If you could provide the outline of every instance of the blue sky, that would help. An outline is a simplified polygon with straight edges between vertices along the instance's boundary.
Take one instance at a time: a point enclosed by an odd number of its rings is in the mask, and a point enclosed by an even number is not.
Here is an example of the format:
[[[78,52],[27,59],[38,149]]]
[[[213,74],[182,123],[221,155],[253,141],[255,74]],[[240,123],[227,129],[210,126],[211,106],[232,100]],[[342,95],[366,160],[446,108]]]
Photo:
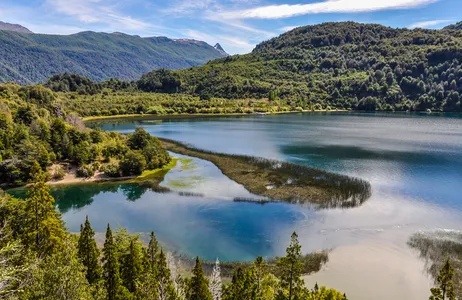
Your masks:
[[[330,21],[346,21],[350,20],[367,23],[378,23],[393,27],[409,27],[439,28],[462,20],[462,0],[162,0],[0,0],[0,21],[18,23],[37,33],[62,34],[70,34],[87,30],[107,32],[121,32],[143,36],[167,36],[173,38],[191,38],[205,41],[213,45],[218,42],[231,54],[250,52],[257,43],[278,35],[297,26],[310,25]]]

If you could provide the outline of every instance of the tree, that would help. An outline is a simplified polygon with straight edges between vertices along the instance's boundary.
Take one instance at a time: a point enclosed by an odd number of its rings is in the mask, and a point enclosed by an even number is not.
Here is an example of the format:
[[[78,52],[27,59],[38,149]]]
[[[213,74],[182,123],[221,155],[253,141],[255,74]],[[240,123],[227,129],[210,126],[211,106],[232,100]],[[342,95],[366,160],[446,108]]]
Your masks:
[[[158,284],[158,294],[159,300],[172,300],[176,299],[176,295],[172,280],[170,271],[168,267],[165,253],[161,249],[157,263],[156,271],[156,275],[155,277]]]
[[[140,153],[136,151],[128,151],[125,156],[120,162],[120,168],[124,176],[139,175],[145,170],[146,166],[146,160],[144,156]]]
[[[150,143],[152,138],[148,132],[143,128],[139,127],[137,127],[134,133],[129,136],[128,141],[128,146],[133,150],[139,150],[143,149]]]
[[[33,283],[25,289],[24,299],[42,299],[59,300],[63,299],[76,300],[88,300],[92,299],[91,288],[85,277],[85,268],[77,257],[77,251],[75,246],[71,240],[65,239],[62,251],[54,253],[40,262],[33,272]]]
[[[454,286],[452,281],[454,274],[454,270],[450,262],[449,258],[448,258],[442,268],[436,280],[439,286],[431,289],[431,293],[430,300],[455,300],[456,298],[454,292]]]
[[[45,175],[36,161],[34,163],[32,178],[33,183],[31,184],[27,193],[27,197],[25,207],[26,220],[24,234],[25,234],[24,241],[26,246],[35,251],[38,257],[43,257],[59,250],[63,245],[66,234],[64,230],[64,225],[59,213],[54,209],[54,198],[50,195],[49,188],[45,182]]]
[[[140,254],[137,249],[133,240],[131,240],[129,248],[128,253],[126,253],[122,259],[123,263],[121,267],[122,271],[122,277],[124,286],[132,293],[136,291],[136,283],[138,279],[141,274],[141,263]]]
[[[229,300],[240,299],[252,299],[253,289],[253,283],[250,277],[248,272],[240,267],[234,271],[231,284],[225,290],[223,294],[223,299]]]
[[[188,300],[213,300],[212,296],[208,288],[207,281],[204,275],[201,262],[197,256],[196,258],[196,262],[192,272],[192,277],[189,285],[189,289]]]
[[[108,300],[115,300],[121,299],[121,293],[122,283],[119,272],[119,266],[118,259],[116,256],[116,250],[113,238],[111,229],[108,223],[106,234],[106,239],[104,244],[103,253],[103,277],[105,281],[105,288],[106,286]]]
[[[95,233],[91,227],[90,221],[86,215],[86,220],[84,226],[81,226],[81,230],[78,243],[78,256],[83,264],[86,268],[86,278],[90,284],[96,284],[101,278],[101,267],[99,263],[99,255],[100,253],[95,240],[94,239],[94,235]]]
[[[158,242],[154,233],[154,231],[152,231],[150,235],[150,239],[147,250],[147,256],[148,266],[153,274],[155,274],[155,271],[157,264],[159,253],[159,251]]]
[[[220,268],[218,257],[214,266],[212,272],[209,282],[209,289],[213,300],[221,300],[222,294],[222,284]]]
[[[280,271],[281,289],[279,293],[279,297],[290,300],[294,299],[298,299],[302,293],[304,288],[304,282],[301,278],[302,273],[303,269],[303,263],[301,260],[301,246],[298,240],[298,236],[295,231],[291,237],[291,241],[289,246],[286,250],[286,256],[279,259],[277,264]]]

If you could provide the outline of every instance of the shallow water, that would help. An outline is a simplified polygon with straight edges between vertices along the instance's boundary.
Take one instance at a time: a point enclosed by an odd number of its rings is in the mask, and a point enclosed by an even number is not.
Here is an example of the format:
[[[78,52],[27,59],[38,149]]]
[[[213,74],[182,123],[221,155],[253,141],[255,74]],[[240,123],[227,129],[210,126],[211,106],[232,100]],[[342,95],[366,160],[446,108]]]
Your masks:
[[[70,230],[76,230],[88,213],[96,230],[104,231],[107,222],[118,224],[136,232],[156,231],[163,243],[180,252],[210,259],[217,257],[223,260],[252,259],[257,255],[270,256],[283,254],[291,232],[296,229],[305,252],[333,248],[330,260],[321,272],[307,277],[306,282],[312,285],[316,282],[341,289],[353,299],[420,299],[428,297],[428,289],[431,283],[424,270],[424,262],[406,244],[411,234],[417,231],[441,228],[461,230],[462,223],[462,116],[452,115],[325,113],[266,116],[197,118],[192,119],[107,121],[95,125],[105,129],[128,133],[141,126],[154,135],[182,141],[204,149],[230,153],[255,155],[309,165],[326,170],[359,177],[371,182],[373,189],[372,197],[359,207],[347,209],[314,210],[306,207],[281,203],[257,204],[231,201],[236,197],[246,197],[242,187],[223,176],[213,165],[196,160],[200,167],[181,170],[181,165],[167,175],[164,184],[178,192],[185,191],[197,193],[203,196],[181,196],[176,193],[162,194],[146,191],[135,202],[126,200],[132,194],[117,183],[113,191],[98,193],[96,185],[92,202],[80,199],[64,213],[64,218]],[[189,177],[188,184],[182,186],[177,179],[183,181]],[[77,189],[69,187],[61,190]]]

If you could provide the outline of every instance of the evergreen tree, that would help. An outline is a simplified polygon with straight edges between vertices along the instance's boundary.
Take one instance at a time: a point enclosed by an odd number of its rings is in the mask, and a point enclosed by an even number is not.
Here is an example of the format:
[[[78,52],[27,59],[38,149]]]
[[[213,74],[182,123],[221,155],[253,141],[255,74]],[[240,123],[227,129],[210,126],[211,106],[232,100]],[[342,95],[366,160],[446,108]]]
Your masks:
[[[105,281],[105,285],[106,287],[108,300],[116,300],[120,299],[122,282],[121,281],[119,271],[119,265],[118,260],[116,256],[116,250],[113,238],[109,223],[108,225],[106,235],[106,239],[104,244],[103,253],[103,277]]]
[[[449,257],[442,268],[437,278],[437,282],[439,286],[431,289],[432,296],[428,299],[433,300],[455,300],[456,298],[454,292],[454,286],[452,281],[454,274],[454,270],[450,263]]]
[[[100,253],[95,240],[94,239],[94,235],[95,233],[91,227],[90,221],[89,220],[87,215],[84,227],[81,224],[81,229],[78,244],[78,256],[86,268],[86,277],[89,283],[93,285],[97,283],[101,278],[101,267],[99,263],[99,257]]]
[[[250,279],[248,272],[240,267],[234,272],[232,279],[231,285],[228,286],[224,292],[223,299],[227,300],[242,299],[253,299],[252,295],[253,293],[253,283]]]
[[[93,299],[91,287],[85,277],[85,268],[77,257],[77,251],[73,242],[68,239],[63,242],[63,246],[62,250],[54,253],[39,262],[38,267],[33,270],[33,282],[25,288],[24,293],[21,299],[40,299],[59,300],[63,299],[70,300],[88,300]]]
[[[26,245],[36,252],[38,257],[43,257],[57,251],[63,247],[63,241],[66,235],[64,228],[64,224],[59,213],[54,209],[54,199],[49,192],[49,188],[46,183],[46,177],[36,161],[32,169],[36,172],[31,175],[33,179],[28,191],[25,207],[26,220],[24,229],[25,235],[23,239]]]
[[[131,292],[135,292],[136,288],[136,283],[141,273],[141,265],[140,256],[136,248],[133,239],[130,244],[128,253],[125,254],[123,258],[122,273],[122,277],[124,286]]]
[[[278,264],[280,271],[281,289],[279,293],[279,298],[291,300],[294,299],[299,299],[303,292],[304,286],[304,282],[301,278],[302,273],[303,269],[303,263],[301,260],[302,253],[301,252],[301,246],[298,240],[298,235],[294,232],[291,237],[291,241],[289,246],[286,250],[286,256],[279,259]]]
[[[150,267],[152,269],[151,272],[155,273],[155,270],[159,253],[158,242],[153,231],[152,231],[150,235],[150,239],[147,251],[147,260]]]
[[[172,280],[170,271],[168,267],[165,253],[161,249],[157,263],[156,270],[156,276],[155,276],[158,286],[158,294],[159,300],[172,300],[176,299],[176,295]]]
[[[207,281],[204,275],[201,262],[200,263],[199,257],[196,257],[196,261],[195,266],[192,271],[193,275],[190,282],[188,300],[211,300],[213,299],[208,287]]]
[[[220,267],[218,258],[217,257],[215,265],[213,268],[211,276],[209,282],[209,289],[213,300],[221,300],[222,294],[222,284]]]

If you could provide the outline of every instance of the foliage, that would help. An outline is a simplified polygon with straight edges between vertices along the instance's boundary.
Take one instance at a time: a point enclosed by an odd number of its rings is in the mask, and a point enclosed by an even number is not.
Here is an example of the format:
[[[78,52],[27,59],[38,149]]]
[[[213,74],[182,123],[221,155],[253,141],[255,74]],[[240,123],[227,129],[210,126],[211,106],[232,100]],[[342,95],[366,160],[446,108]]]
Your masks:
[[[433,300],[454,300],[456,299],[454,291],[454,286],[452,281],[454,274],[454,270],[450,263],[449,257],[442,268],[436,280],[439,286],[431,289],[432,296],[428,299]]]
[[[187,300],[213,300],[211,292],[208,288],[208,284],[207,280],[204,275],[201,262],[197,256],[196,263],[194,267],[192,272],[192,276],[189,287],[188,295]]]
[[[118,177],[121,172],[119,163],[130,149],[127,137],[116,133],[110,133],[86,128],[79,116],[72,112],[65,113],[59,98],[50,90],[41,86],[20,87],[13,84],[0,85],[0,179],[0,183],[8,186],[23,185],[30,180],[33,167],[36,161],[43,171],[49,171],[51,179],[58,180],[64,177],[65,173],[61,166],[64,162],[77,167],[77,177],[92,177],[102,164],[102,172],[107,171],[109,177]],[[145,145],[136,148],[144,157],[145,162],[140,165],[142,172],[146,169],[154,169],[162,167],[170,162],[170,158],[168,154],[161,146],[158,140],[141,129],[134,135],[145,135]]]
[[[298,107],[309,109],[316,106],[346,109],[369,110],[424,111],[428,109],[436,111],[462,111],[461,101],[462,85],[461,51],[462,35],[459,30],[447,30],[461,28],[459,24],[444,30],[404,29],[395,29],[379,25],[350,22],[340,22],[300,27],[258,45],[250,54],[233,56],[213,60],[204,66],[191,68],[173,72],[173,76],[180,82],[179,92],[197,95],[207,94],[211,96],[232,99],[260,98],[283,99],[294,108]]]
[[[95,233],[91,227],[90,222],[87,215],[86,217],[85,224],[81,228],[80,234],[78,242],[78,256],[82,263],[86,269],[86,278],[91,285],[98,283],[101,279],[101,267],[99,263],[99,250],[95,241],[94,238]]]

